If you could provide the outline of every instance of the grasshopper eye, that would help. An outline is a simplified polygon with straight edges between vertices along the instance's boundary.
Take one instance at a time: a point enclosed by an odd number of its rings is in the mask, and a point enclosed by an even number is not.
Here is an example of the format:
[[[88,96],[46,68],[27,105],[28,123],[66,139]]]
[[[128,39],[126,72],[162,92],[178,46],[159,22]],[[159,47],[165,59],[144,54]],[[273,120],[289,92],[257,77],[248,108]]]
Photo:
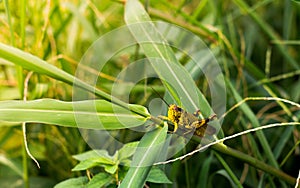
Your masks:
[[[181,112],[182,110],[183,109],[179,107],[174,105],[174,110],[177,111]]]

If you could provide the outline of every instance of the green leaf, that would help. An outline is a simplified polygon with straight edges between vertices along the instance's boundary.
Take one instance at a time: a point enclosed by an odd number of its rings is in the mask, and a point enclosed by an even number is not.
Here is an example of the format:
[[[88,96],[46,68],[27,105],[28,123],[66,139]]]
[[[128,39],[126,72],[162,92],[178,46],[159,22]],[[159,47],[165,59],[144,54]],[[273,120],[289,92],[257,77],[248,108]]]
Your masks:
[[[264,151],[268,159],[272,165],[273,166],[277,168],[279,168],[279,166],[274,156],[270,146],[262,130],[257,130],[256,133]],[[247,117],[251,123],[254,128],[255,126],[255,128],[260,126],[259,122],[257,118],[253,112],[250,108],[246,103],[241,104],[239,107]],[[241,101],[243,99],[235,89],[229,80],[226,78],[225,80],[228,87],[232,94],[232,95],[237,102]]]
[[[120,164],[124,166],[130,166],[130,165],[132,161],[131,159],[122,159],[122,161],[120,161]]]
[[[112,179],[114,178],[106,173],[99,173],[97,174],[91,179],[87,185],[87,188],[96,188],[103,187],[108,184],[112,183],[114,179]]]
[[[102,157],[106,157],[108,158],[110,157],[107,151],[108,150],[89,150],[91,151],[86,151],[86,152],[75,155],[73,155],[73,158],[78,159],[76,160],[82,161],[92,158]]]
[[[263,20],[257,13],[257,11],[252,11],[251,7],[249,7],[245,1],[241,0],[234,0],[233,2],[237,5],[239,9],[246,12],[252,18],[254,22],[260,26],[262,30],[271,40],[275,41],[279,41],[280,39],[280,38],[273,28],[271,27],[269,23]],[[292,67],[297,70],[298,68],[299,70],[300,66],[298,62],[291,56],[283,45],[274,43],[276,44],[274,45],[278,48],[278,52],[282,54],[283,56]]]
[[[138,187],[136,188],[142,187],[145,183],[150,170],[151,169],[154,162],[156,162],[158,155],[163,147],[167,134],[167,125],[162,128],[159,127],[152,131],[145,134],[141,140],[137,148],[132,161],[131,166],[120,186],[120,188],[125,188],[129,187],[133,188]]]
[[[132,34],[143,50],[150,63],[169,92],[175,101],[186,110],[189,112],[193,112],[197,110],[201,107],[204,115],[210,115],[212,111],[208,102],[196,86],[190,74],[177,60],[173,51],[165,38],[167,34],[173,35],[181,31],[173,25],[161,25],[161,27],[165,27],[163,31],[158,31],[141,4],[136,0],[129,0],[126,2],[125,15],[125,20],[128,27]],[[171,30],[175,30],[174,34],[170,32],[168,27],[172,27]],[[187,35],[192,33],[183,33]]]
[[[135,151],[137,146],[138,146],[139,142],[133,142],[125,144],[119,151],[118,150],[119,155],[118,157],[120,161],[121,161],[130,157],[133,155]]]
[[[147,119],[141,116],[131,113],[130,111],[118,106],[104,100],[92,100],[76,102],[66,102],[50,99],[40,99],[42,100],[26,101],[4,101],[0,102],[0,121],[17,122],[30,122],[52,124],[70,127],[86,128],[90,128],[102,130],[109,130],[122,129],[130,127],[135,127],[143,124]],[[146,113],[146,108],[138,105],[129,105],[135,108],[142,110]],[[75,110],[72,108],[76,106]]]
[[[223,166],[226,171],[226,175],[227,179],[229,179],[232,185],[233,183],[234,187],[236,186],[240,188],[242,188],[243,187],[239,180],[236,176],[232,170],[222,157],[217,153],[215,153],[215,154],[219,161]]]
[[[128,104],[90,85],[60,69],[44,61],[37,57],[25,52],[13,47],[0,43],[0,57],[3,59],[23,67],[24,68],[33,71],[37,73],[44,74],[53,78],[64,82],[70,85],[81,88],[90,92],[108,101],[111,101],[116,104],[124,108],[141,115],[145,117],[149,117],[149,114],[139,108],[136,108],[136,106],[128,106]]]
[[[168,178],[164,172],[159,168],[158,167],[154,167],[151,169],[146,181],[154,183],[168,184],[172,184],[172,183]]]
[[[75,166],[72,170],[73,171],[77,171],[86,170],[96,166],[102,166],[106,167],[108,165],[110,166],[115,164],[115,163],[112,159],[103,157],[99,157],[97,158],[91,158],[86,160],[80,161],[80,163]]]
[[[222,170],[218,170],[215,174],[216,175],[220,175],[224,177],[230,182],[231,186],[231,187],[235,188],[239,187],[239,186],[235,184],[233,180],[231,178],[227,171],[226,172],[223,168]]]
[[[4,59],[17,65],[19,65],[28,70],[30,70],[38,73],[47,75],[58,80],[60,80],[66,83],[73,84],[74,78],[73,76],[50,64],[45,61],[42,60],[37,57],[13,47],[0,43],[0,57]]]
[[[103,165],[106,172],[110,173],[111,174],[115,174],[118,168],[118,164],[113,164],[115,165]]]
[[[213,157],[212,153],[208,158],[204,161],[203,162],[200,173],[198,181],[197,187],[205,187],[207,186],[207,182],[209,174],[209,172],[211,164]]]
[[[88,183],[88,178],[86,176],[82,176],[82,177],[75,178],[71,178],[59,183],[53,187],[56,188],[64,188],[68,187],[77,188],[85,188],[87,183]]]

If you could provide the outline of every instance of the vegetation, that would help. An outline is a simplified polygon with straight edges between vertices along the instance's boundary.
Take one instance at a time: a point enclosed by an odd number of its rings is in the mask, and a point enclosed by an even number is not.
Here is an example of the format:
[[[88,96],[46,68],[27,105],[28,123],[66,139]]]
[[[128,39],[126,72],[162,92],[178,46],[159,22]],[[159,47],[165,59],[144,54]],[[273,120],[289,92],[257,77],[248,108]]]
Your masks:
[[[118,1],[17,1],[1,0],[0,5],[0,160],[0,187],[170,187],[222,187],[227,184],[233,187],[297,187],[299,179],[300,107],[300,72],[299,37],[300,5],[298,1],[287,0],[281,1],[208,0],[142,1],[132,0]],[[159,116],[167,116],[167,107],[160,97],[169,104],[176,104],[191,114],[198,109],[202,112],[198,118],[207,118],[215,113],[218,118],[212,119],[208,126],[216,129],[216,134],[203,137],[192,135],[192,131],[180,127],[174,135],[174,122],[164,121]],[[180,116],[188,121],[195,121],[188,115]]]

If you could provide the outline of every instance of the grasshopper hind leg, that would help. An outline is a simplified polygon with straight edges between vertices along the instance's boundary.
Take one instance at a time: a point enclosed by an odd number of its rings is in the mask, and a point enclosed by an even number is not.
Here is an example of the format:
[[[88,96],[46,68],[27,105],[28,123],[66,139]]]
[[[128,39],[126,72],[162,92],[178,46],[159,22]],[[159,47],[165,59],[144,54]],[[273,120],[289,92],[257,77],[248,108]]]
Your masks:
[[[194,125],[196,129],[195,132],[195,134],[201,137],[203,137],[206,132],[208,135],[212,135],[216,133],[216,129],[213,127],[208,125],[208,121],[209,122],[211,121],[217,117],[216,114],[213,115],[207,118],[200,120]]]

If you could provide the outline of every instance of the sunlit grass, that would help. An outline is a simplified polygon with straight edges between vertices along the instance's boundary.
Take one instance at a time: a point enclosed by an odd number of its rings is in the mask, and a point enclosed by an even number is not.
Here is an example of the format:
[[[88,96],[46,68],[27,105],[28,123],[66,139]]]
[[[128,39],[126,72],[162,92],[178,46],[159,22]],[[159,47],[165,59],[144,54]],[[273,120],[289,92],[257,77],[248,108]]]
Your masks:
[[[216,53],[216,57],[227,80],[227,107],[229,111],[224,116],[217,114],[219,118],[225,118],[222,127],[225,138],[235,133],[239,133],[254,127],[256,133],[236,137],[226,142],[227,146],[239,151],[284,173],[296,178],[300,167],[298,162],[299,154],[299,116],[300,86],[299,77],[300,57],[298,52],[300,48],[299,33],[299,4],[292,1],[273,2],[268,0],[247,2],[242,0],[227,1],[176,1],[172,3],[164,0],[142,2],[152,19],[167,21],[191,31],[203,39],[208,47]],[[99,37],[125,24],[124,17],[124,3],[117,1],[28,1],[4,1],[0,2],[0,42],[23,50],[70,74],[74,75],[81,58],[90,45]],[[47,178],[47,183],[40,187],[50,187],[63,180],[74,177],[85,176],[85,172],[70,172],[77,163],[71,156],[89,150],[77,129],[35,123],[26,125],[29,148],[40,163],[41,170],[29,159],[27,165],[22,142],[22,134],[20,125],[11,127],[11,123],[0,121],[1,132],[0,137],[0,184],[9,185],[19,179],[29,178],[30,185],[43,182],[42,176]],[[248,166],[246,159],[241,159],[233,154],[223,155],[219,145],[213,148],[187,158],[184,165],[179,162],[167,163],[165,173],[172,182],[179,187],[195,187],[201,184],[204,177],[208,187],[220,187],[228,183],[250,187],[256,187],[260,185],[272,187],[284,186],[288,187],[291,182],[258,170],[260,168]],[[55,76],[47,66],[32,68],[23,62],[23,66],[29,70],[22,70],[6,60],[0,59],[0,100],[22,100],[23,82],[30,69],[35,71],[28,83],[28,100],[47,98],[72,101],[72,88],[66,84],[71,82],[68,77],[59,72]],[[103,78],[97,87],[101,90],[109,91],[109,87],[101,87],[111,85],[116,79],[113,75],[117,75],[136,54],[127,54],[119,59],[111,59],[110,64],[104,69],[108,72],[98,73]],[[143,89],[135,90],[130,103],[145,104],[155,96],[147,86],[151,84],[160,87],[160,82],[150,80],[139,85]],[[124,130],[119,136],[127,142],[141,139],[141,135]],[[205,94],[210,92],[205,79],[199,78],[196,82],[199,89]],[[196,149],[197,145],[195,141],[187,145],[186,149],[175,156],[179,157]],[[260,130],[262,125],[276,125],[276,127],[266,130]],[[107,151],[117,149],[107,146]],[[161,185],[150,183],[151,187]]]

